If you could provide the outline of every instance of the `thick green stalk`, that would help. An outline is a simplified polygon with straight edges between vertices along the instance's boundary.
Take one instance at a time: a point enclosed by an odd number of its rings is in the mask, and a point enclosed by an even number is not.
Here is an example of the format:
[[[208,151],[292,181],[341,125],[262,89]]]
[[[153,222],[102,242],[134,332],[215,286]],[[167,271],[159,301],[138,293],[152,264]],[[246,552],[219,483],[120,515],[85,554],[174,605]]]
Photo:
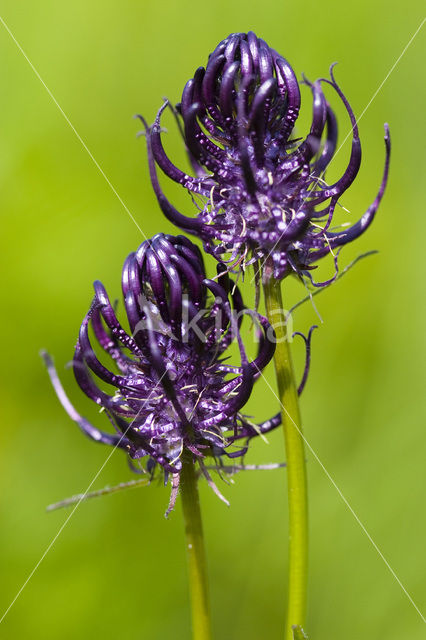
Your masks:
[[[192,617],[193,640],[211,640],[211,630],[206,557],[204,545],[202,522],[196,472],[192,461],[184,461],[180,482],[180,490],[185,526],[187,549]]]
[[[288,603],[285,640],[293,640],[292,625],[299,625],[303,627],[305,622],[307,591],[308,529],[307,486],[305,456],[297,389],[289,344],[291,336],[287,336],[285,312],[283,308],[280,283],[270,279],[264,286],[265,300],[268,318],[275,330],[277,341],[274,360],[281,405],[286,454],[288,491],[289,521],[289,558]]]

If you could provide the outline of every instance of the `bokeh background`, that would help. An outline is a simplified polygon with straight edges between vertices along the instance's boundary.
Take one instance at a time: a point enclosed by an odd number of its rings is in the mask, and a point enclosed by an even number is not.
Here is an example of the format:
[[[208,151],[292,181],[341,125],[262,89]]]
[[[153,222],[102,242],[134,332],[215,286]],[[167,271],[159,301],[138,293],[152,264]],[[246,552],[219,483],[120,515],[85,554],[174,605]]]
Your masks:
[[[9,606],[70,513],[65,511],[46,514],[45,505],[86,489],[110,452],[84,439],[58,404],[38,354],[42,346],[52,352],[71,397],[84,414],[103,425],[102,416],[79,394],[66,364],[70,361],[79,324],[91,300],[93,279],[102,278],[112,298],[120,296],[121,262],[144,239],[4,27],[0,23],[0,180],[2,304],[0,474],[0,617]],[[315,300],[324,321],[314,336],[312,371],[302,402],[306,438],[420,609],[426,606],[424,541],[426,519],[424,505],[425,468],[424,209],[424,79],[425,32],[422,28],[360,120],[364,157],[359,179],[343,199],[355,221],[375,196],[384,161],[383,122],[390,122],[393,145],[390,183],[378,216],[368,233],[342,254],[342,266],[363,252],[376,247],[380,253],[358,264],[346,277]],[[140,127],[131,116],[141,111],[151,122],[164,95],[177,102],[184,83],[227,33],[252,29],[288,58],[300,77],[303,71],[311,78],[327,75],[329,64],[339,60],[336,75],[359,117],[423,20],[421,1],[406,3],[362,0],[349,6],[341,2],[216,1],[212,3],[153,1],[2,1],[0,14],[145,234],[174,230],[161,216],[149,184],[144,140],[135,136]],[[0,625],[3,638],[143,638],[190,638],[184,542],[180,506],[168,521],[163,518],[169,491],[158,485],[81,503]],[[286,474],[282,470],[239,474],[232,486],[221,488],[232,503],[228,510],[204,485],[201,490],[209,561],[215,638],[234,640],[282,637],[286,579]],[[313,639],[423,639],[425,624],[316,460],[309,453],[311,560],[307,630]],[[249,463],[284,460],[281,431],[252,447]],[[120,452],[112,456],[94,484],[94,489],[133,478]],[[262,383],[248,410],[260,420],[276,411],[275,397]],[[318,319],[309,303],[295,313],[295,328],[305,330]],[[178,163],[185,160],[171,119],[167,147]],[[299,132],[305,133],[311,112],[310,91],[304,90]],[[349,141],[336,159],[329,179],[341,172],[349,154]],[[304,295],[293,282],[285,289],[288,307]],[[188,212],[191,201],[168,185],[168,192]],[[347,118],[334,98],[344,136],[350,130]],[[302,349],[295,343],[295,357],[301,369]],[[272,367],[267,376],[274,386]]]

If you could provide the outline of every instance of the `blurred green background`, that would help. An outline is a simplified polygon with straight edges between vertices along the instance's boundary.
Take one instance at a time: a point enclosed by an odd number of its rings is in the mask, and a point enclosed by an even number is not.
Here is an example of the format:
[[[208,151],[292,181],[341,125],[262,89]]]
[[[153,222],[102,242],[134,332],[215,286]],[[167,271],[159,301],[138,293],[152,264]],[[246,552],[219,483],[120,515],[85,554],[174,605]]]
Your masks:
[[[0,474],[0,617],[5,611],[70,513],[45,513],[46,504],[85,490],[110,452],[86,440],[59,407],[38,353],[43,346],[53,354],[66,387],[80,410],[102,427],[103,419],[77,390],[67,364],[71,358],[79,324],[91,301],[93,279],[101,278],[113,298],[120,296],[120,275],[123,258],[144,239],[5,29],[0,25],[1,198],[2,354]],[[424,243],[424,157],[421,142],[424,131],[424,28],[412,43],[363,116],[359,126],[365,155],[358,180],[343,200],[355,221],[375,197],[384,162],[383,121],[389,121],[393,142],[390,184],[376,220],[368,233],[342,254],[342,265],[371,247],[380,250],[316,300],[324,322],[314,336],[312,371],[302,402],[306,438],[421,610],[426,606],[424,539],[425,434]],[[290,60],[299,77],[303,70],[311,78],[327,75],[329,64],[337,60],[336,74],[357,115],[362,112],[422,21],[421,2],[285,2],[159,2],[2,1],[0,14],[147,236],[174,228],[160,215],[148,178],[144,139],[135,139],[140,126],[131,116],[141,111],[151,122],[164,95],[177,102],[183,85],[221,39],[231,32],[253,30]],[[167,522],[163,516],[170,491],[158,485],[83,503],[73,515],[0,626],[1,638],[142,638],[190,638],[184,543],[180,506]],[[202,494],[216,639],[281,638],[286,584],[286,477],[284,471],[240,473],[233,486],[220,487],[232,503],[229,510],[203,485]],[[424,623],[313,456],[309,455],[311,561],[308,628],[312,640],[424,638]],[[123,456],[116,452],[97,478],[94,489],[133,478]],[[268,444],[258,441],[247,458],[249,462],[283,461],[282,432],[276,431]],[[259,420],[276,412],[276,400],[264,383],[248,408]],[[295,312],[295,329],[305,330],[318,319],[310,304]],[[299,133],[305,133],[311,112],[310,94],[304,89]],[[179,163],[184,159],[173,125],[166,146]],[[329,179],[341,172],[349,154],[348,141],[336,160]],[[285,295],[289,307],[304,294],[293,282]],[[190,199],[167,186],[183,210],[190,211]],[[346,135],[350,124],[339,106],[341,134]],[[303,355],[297,343],[295,356],[300,369]]]

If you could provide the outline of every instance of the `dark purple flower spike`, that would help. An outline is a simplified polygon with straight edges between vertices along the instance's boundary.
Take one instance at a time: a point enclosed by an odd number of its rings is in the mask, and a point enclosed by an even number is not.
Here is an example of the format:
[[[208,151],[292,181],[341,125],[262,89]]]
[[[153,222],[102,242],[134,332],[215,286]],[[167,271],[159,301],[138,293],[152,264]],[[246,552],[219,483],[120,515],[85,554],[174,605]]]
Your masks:
[[[264,277],[282,278],[292,272],[306,277],[315,261],[356,238],[371,224],[386,186],[389,165],[390,145],[389,130],[385,124],[386,161],[383,178],[377,197],[356,225],[338,232],[329,231],[338,200],[355,179],[361,163],[361,149],[357,124],[351,108],[330,70],[331,79],[321,79],[313,83],[303,80],[311,89],[313,100],[313,115],[310,131],[305,140],[292,140],[291,135],[300,110],[300,92],[296,77],[289,63],[251,31],[247,34],[232,34],[218,45],[209,58],[206,68],[200,67],[186,84],[178,110],[183,123],[183,136],[197,177],[192,177],[174,166],[166,154],[161,141],[161,116],[168,103],[162,106],[153,125],[147,131],[150,176],[162,211],[177,226],[201,238],[207,251],[220,260],[227,256],[230,269],[261,261],[265,263]],[[337,120],[323,92],[323,84],[330,85],[344,104],[352,125],[352,147],[349,163],[341,178],[331,185],[325,183],[324,174],[336,151],[337,139]],[[157,166],[170,178],[201,198],[202,202],[197,218],[187,217],[178,212],[163,194],[157,175]]]
[[[151,240],[143,243],[136,252],[129,255],[123,267],[122,286],[130,333],[126,332],[118,320],[114,309],[102,284],[94,282],[95,298],[81,326],[73,361],[74,377],[86,395],[103,409],[115,430],[113,436],[94,427],[74,409],[64,392],[50,356],[44,355],[53,385],[62,404],[69,415],[91,439],[126,450],[133,460],[146,459],[146,470],[152,474],[158,465],[164,469],[166,476],[172,474],[172,507],[176,496],[184,457],[189,455],[198,462],[202,472],[206,474],[203,461],[208,455],[218,459],[223,455],[234,457],[245,453],[246,447],[238,446],[240,442],[266,432],[280,424],[274,419],[255,428],[239,413],[250,396],[255,380],[273,356],[275,347],[272,337],[273,332],[267,320],[250,311],[257,323],[260,336],[258,353],[253,361],[248,361],[239,331],[241,317],[245,311],[239,291],[232,283],[224,266],[218,265],[218,281],[206,279],[202,258],[198,248],[185,238],[158,234]],[[239,346],[241,363],[237,366],[229,365],[224,358],[224,352],[236,337]],[[115,363],[115,372],[101,363],[96,353],[102,349]],[[106,392],[98,385],[98,379],[112,388],[113,392]]]

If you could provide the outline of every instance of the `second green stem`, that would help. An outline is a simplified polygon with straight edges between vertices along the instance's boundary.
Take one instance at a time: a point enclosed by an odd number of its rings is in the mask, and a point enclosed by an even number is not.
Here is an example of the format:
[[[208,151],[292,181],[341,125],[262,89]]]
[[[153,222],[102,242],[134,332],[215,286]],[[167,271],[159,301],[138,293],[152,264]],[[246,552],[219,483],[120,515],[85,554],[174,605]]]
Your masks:
[[[289,344],[291,337],[287,335],[286,313],[283,307],[280,282],[270,279],[264,286],[265,301],[268,318],[275,330],[277,344],[274,359],[281,408],[285,442],[288,486],[289,524],[289,557],[288,602],[285,640],[293,640],[293,625],[304,626],[306,611],[307,586],[308,542],[307,484],[305,456],[297,389]]]

